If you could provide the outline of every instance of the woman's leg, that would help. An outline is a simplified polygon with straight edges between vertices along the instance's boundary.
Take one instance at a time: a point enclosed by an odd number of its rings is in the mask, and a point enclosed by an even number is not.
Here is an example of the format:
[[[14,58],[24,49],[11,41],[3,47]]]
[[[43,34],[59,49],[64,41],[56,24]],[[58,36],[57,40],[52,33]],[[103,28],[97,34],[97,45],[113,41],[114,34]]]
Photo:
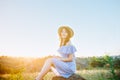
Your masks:
[[[46,60],[44,65],[43,66],[42,70],[41,70],[36,79],[37,80],[42,80],[42,79],[45,75],[50,69],[52,64],[54,64],[52,62],[52,58],[50,58]]]
[[[52,72],[57,76],[61,76],[60,75],[57,70],[53,67],[51,67]]]

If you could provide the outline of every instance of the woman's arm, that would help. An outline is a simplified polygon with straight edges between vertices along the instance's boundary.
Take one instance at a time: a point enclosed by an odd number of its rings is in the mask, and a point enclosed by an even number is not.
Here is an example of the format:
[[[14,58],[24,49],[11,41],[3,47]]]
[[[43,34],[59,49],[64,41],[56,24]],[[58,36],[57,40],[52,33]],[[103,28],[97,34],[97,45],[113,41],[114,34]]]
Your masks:
[[[73,59],[73,54],[69,54],[67,58],[64,58],[60,57],[59,59],[65,62],[71,62]]]

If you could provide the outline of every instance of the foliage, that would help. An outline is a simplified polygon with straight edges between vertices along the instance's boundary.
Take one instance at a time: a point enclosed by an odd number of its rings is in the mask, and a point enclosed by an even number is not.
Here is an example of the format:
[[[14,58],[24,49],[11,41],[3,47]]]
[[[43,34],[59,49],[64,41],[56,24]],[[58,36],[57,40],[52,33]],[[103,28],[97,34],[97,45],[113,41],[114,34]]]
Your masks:
[[[120,60],[120,56],[115,57],[113,56],[103,56],[101,57],[93,57],[83,58],[77,57],[76,60],[77,66],[77,70],[81,70],[78,73],[85,78],[89,80],[97,80],[95,79],[100,80],[120,80]],[[34,80],[34,79],[37,74],[33,74],[36,72],[39,72],[43,65],[45,60],[48,58],[52,57],[51,56],[40,58],[30,58],[16,57],[0,56],[0,74],[5,75],[3,74],[8,74],[10,75],[6,78],[7,77],[1,77],[0,75],[0,80],[29,80]],[[44,77],[45,80],[49,80],[53,75],[54,74],[50,75],[52,74],[46,74],[48,75]],[[103,71],[100,69],[104,69]],[[118,77],[119,79],[117,79]]]
[[[109,79],[112,80],[120,80],[120,77],[116,75],[118,74],[115,73],[115,68],[117,67],[117,69],[120,65],[119,63],[118,66],[116,61],[117,61],[119,60],[115,58],[117,57],[114,58],[109,56],[105,56],[105,58],[108,64],[110,65],[109,70],[112,75]]]
[[[12,57],[4,56],[0,56],[0,74],[5,74],[14,73],[18,73],[22,70],[20,69],[24,69],[24,72],[34,72],[39,71],[44,63],[44,62],[47,57],[43,58],[31,58],[27,59],[29,58],[17,57]]]
[[[92,57],[90,64],[92,67],[104,67],[105,63],[106,65],[106,60],[102,57]]]
[[[45,60],[50,57],[51,57],[51,56],[40,58],[30,58],[16,57],[0,56],[0,74],[16,73],[20,72],[21,69],[24,69],[24,72],[36,72],[41,70],[39,69],[41,69],[43,65]],[[99,68],[103,68],[103,66],[106,70],[107,69],[111,66],[110,65],[107,60],[108,59],[107,56],[103,56],[101,57],[94,57],[82,58],[78,57],[76,58],[77,70],[88,69]],[[116,69],[120,69],[120,57],[113,57],[114,68]]]
[[[97,70],[99,69],[96,69],[92,70],[81,70],[77,71],[77,74],[81,75],[83,77],[87,80],[110,80],[106,77],[108,77],[110,73],[109,74],[108,70],[101,69]],[[19,74],[11,74],[13,75],[9,74],[7,78],[6,76],[6,79],[1,78],[0,80],[34,80],[35,78],[38,74],[39,73],[19,73],[21,74],[17,73]],[[46,76],[45,74],[44,80],[50,80],[54,77],[52,76],[56,76],[51,72],[49,72]]]
[[[24,80],[24,79],[21,72],[20,72],[16,74],[11,74],[9,78],[7,79],[10,80]]]

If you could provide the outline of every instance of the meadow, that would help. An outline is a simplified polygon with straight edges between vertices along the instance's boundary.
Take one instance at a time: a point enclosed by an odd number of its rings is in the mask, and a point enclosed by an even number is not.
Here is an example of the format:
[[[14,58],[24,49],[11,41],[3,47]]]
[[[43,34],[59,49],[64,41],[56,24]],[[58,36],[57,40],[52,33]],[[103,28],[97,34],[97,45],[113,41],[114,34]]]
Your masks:
[[[108,71],[109,70],[105,70],[99,69],[101,70],[80,70],[75,73],[79,74],[87,80],[109,80],[110,74]],[[34,80],[38,73],[38,72],[34,73],[22,73],[12,74],[8,74],[0,75],[1,79],[0,80]],[[52,72],[49,72],[44,78],[44,80],[52,80],[52,77],[55,76]]]
[[[77,68],[77,69],[76,73],[80,75],[86,79],[87,80],[120,80],[120,60],[119,56],[115,57],[104,56],[102,57],[96,57],[80,58],[76,58]],[[0,56],[0,80],[34,80],[37,75],[42,67],[42,64],[43,66],[45,60],[50,57],[52,56],[50,56],[42,58],[30,58],[16,57]],[[44,78],[44,80],[52,80],[52,77],[56,75],[52,74],[54,73],[50,71]]]

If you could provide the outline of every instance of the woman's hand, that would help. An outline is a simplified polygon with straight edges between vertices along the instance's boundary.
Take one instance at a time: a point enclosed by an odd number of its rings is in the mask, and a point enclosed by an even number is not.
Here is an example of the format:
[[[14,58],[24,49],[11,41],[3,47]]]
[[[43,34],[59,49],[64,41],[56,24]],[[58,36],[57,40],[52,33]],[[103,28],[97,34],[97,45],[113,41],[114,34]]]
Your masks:
[[[58,56],[53,56],[53,58],[61,59],[60,58],[62,57]]]
[[[73,61],[73,54],[69,54],[67,58],[61,58],[59,59],[65,62],[69,62]]]
[[[67,58],[65,58],[58,56],[54,56],[54,58],[56,58],[62,61],[67,62],[71,62],[73,59],[73,54],[69,54]]]

